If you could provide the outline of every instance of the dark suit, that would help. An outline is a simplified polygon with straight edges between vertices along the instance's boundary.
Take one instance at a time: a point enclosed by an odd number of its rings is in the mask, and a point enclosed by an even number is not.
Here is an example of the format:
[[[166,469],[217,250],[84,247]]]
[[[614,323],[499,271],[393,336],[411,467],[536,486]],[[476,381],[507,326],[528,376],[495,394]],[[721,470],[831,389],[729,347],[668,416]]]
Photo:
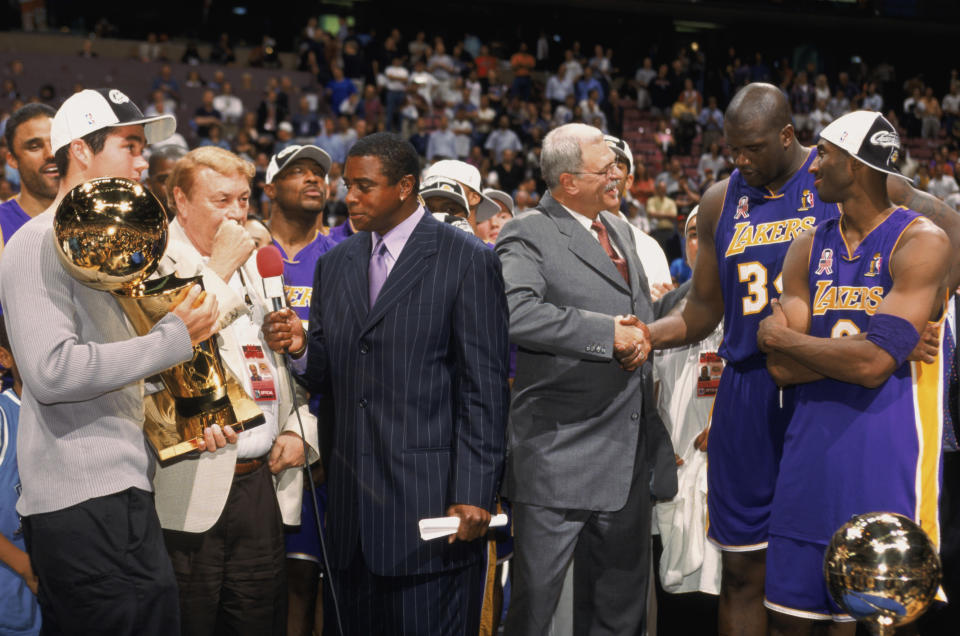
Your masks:
[[[371,252],[371,233],[360,231],[323,256],[317,264],[310,321],[307,378],[311,392],[320,391],[334,399],[333,446],[328,471],[327,529],[331,546],[331,563],[346,585],[364,578],[364,567],[379,588],[396,583],[407,590],[437,573],[476,568],[483,542],[421,541],[418,532],[418,519],[444,516],[448,506],[457,503],[492,509],[502,470],[508,394],[507,377],[508,351],[507,314],[500,264],[494,253],[475,238],[426,214],[414,229],[372,308],[368,306],[368,268]],[[346,607],[345,614],[361,621],[346,631],[355,633],[400,630],[408,617],[398,617],[376,603],[417,604],[421,620],[432,613],[420,604],[442,602],[421,590],[413,598],[376,601],[377,590],[364,590],[373,604],[370,609]],[[420,634],[447,630],[449,626],[421,621],[415,629]],[[339,585],[344,606],[354,603],[360,591]],[[380,617],[384,625],[366,622]],[[449,630],[463,630],[451,623]]]
[[[508,432],[508,459],[503,493],[514,502],[515,536],[514,587],[506,633],[519,635],[544,633],[553,614],[566,568],[576,551],[576,633],[634,633],[642,617],[648,568],[651,494],[667,498],[676,493],[676,473],[672,448],[653,401],[650,363],[633,372],[622,371],[613,356],[614,314],[636,314],[644,323],[653,319],[648,287],[629,226],[610,214],[600,213],[611,239],[628,262],[630,281],[628,285],[596,238],[547,193],[536,210],[521,215],[504,226],[495,249],[502,260],[510,314],[511,340],[520,346]]]

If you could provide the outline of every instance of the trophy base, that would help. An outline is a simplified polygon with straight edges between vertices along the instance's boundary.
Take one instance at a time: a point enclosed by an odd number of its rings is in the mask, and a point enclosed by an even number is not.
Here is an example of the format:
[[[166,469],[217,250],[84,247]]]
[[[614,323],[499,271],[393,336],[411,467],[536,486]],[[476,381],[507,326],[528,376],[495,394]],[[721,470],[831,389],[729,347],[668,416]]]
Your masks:
[[[255,427],[266,422],[263,413],[254,400],[250,398],[236,379],[227,371],[226,385],[227,395],[221,407],[187,417],[180,414],[176,407],[175,400],[168,391],[161,391],[145,397],[144,404],[145,416],[143,429],[151,447],[161,463],[166,464],[199,452],[199,444],[205,428],[213,425],[230,426],[238,433]]]

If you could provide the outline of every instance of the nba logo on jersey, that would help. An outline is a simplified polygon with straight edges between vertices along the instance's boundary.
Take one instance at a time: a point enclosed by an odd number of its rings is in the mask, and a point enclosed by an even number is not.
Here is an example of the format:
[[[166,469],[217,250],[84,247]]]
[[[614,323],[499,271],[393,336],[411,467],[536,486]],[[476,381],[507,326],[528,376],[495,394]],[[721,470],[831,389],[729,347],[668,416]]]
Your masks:
[[[744,218],[748,218],[749,200],[748,196],[744,195],[739,199],[734,219]]]
[[[868,271],[863,276],[870,277],[875,277],[879,274],[882,257],[880,253],[875,253],[872,258]]]
[[[814,205],[814,198],[812,193],[810,190],[804,189],[801,195],[801,205],[798,209],[798,211],[806,211],[812,209]]]
[[[819,261],[819,266],[815,273],[817,275],[833,275],[832,269],[833,253],[832,249],[826,248],[822,250],[822,252]]]

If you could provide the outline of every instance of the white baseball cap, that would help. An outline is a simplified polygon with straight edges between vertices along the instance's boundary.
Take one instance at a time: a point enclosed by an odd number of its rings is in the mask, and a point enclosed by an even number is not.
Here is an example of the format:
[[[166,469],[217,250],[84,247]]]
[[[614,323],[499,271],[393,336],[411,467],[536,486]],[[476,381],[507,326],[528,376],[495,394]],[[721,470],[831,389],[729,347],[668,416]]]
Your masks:
[[[864,164],[878,171],[905,178],[896,165],[901,148],[900,137],[895,127],[878,112],[860,110],[845,114],[833,121],[821,131],[820,138],[837,146]]]
[[[324,171],[325,179],[331,168],[332,160],[328,153],[315,145],[290,145],[271,157],[265,175],[265,182],[268,184],[272,183],[277,174],[293,161],[302,158],[311,159],[320,165]]]
[[[55,114],[51,127],[51,146],[54,153],[71,142],[103,128],[142,124],[148,145],[158,143],[173,135],[176,129],[176,120],[172,115],[166,114],[146,118],[140,109],[122,91],[115,89],[100,88],[82,90],[68,98]]]
[[[495,201],[503,203],[507,210],[511,215],[515,215],[515,204],[513,198],[507,193],[501,190],[490,188],[483,191],[483,195],[487,196]]]
[[[433,177],[443,177],[457,181],[479,194],[482,198],[476,213],[476,222],[479,223],[488,220],[500,212],[499,206],[491,199],[483,194],[481,176],[479,170],[475,167],[460,160],[440,160],[433,164],[426,173],[424,178],[425,182]]]

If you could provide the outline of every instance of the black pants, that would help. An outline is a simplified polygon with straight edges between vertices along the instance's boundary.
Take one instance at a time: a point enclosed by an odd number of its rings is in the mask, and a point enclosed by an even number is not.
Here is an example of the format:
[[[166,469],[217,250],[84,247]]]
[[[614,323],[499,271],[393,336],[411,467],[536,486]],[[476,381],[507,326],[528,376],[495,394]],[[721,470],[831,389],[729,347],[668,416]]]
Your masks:
[[[286,632],[287,601],[285,559],[282,522],[271,474],[264,466],[247,475],[234,477],[229,496],[218,522],[205,533],[163,532],[179,587],[182,616],[182,633],[186,636],[222,634],[260,636],[284,636]]]
[[[33,567],[40,581],[39,595],[44,635],[65,634],[158,635],[178,634],[180,624],[176,582],[164,545],[152,493],[132,488],[115,494],[91,499],[62,510],[30,516],[24,519],[25,538]]]
[[[365,636],[375,634],[379,636],[405,635],[456,636],[478,633],[483,591],[483,573],[480,561],[467,567],[445,572],[405,576],[379,576],[369,570],[358,544],[353,558],[348,568],[333,571],[333,582],[338,596],[345,636]],[[336,634],[335,621],[332,612],[333,604],[325,599],[325,634]]]

